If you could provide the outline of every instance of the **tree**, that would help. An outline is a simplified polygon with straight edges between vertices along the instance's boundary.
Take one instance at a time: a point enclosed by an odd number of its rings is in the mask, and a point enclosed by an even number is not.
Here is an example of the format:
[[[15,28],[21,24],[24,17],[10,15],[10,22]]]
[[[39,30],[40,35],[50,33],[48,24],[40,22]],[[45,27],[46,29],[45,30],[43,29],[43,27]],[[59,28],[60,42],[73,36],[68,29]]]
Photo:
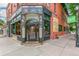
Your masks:
[[[1,19],[0,20],[0,26],[3,26],[5,22]]]
[[[79,3],[66,3],[65,5],[67,6],[64,8],[67,8],[69,15],[76,15],[76,8],[79,4]]]

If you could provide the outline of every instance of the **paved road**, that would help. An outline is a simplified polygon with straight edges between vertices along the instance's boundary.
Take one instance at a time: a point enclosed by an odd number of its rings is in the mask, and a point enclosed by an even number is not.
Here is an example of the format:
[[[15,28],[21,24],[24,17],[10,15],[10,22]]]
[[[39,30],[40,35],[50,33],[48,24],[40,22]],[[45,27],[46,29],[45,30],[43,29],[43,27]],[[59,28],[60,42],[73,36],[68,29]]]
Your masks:
[[[65,36],[55,40],[49,40],[45,41],[43,45],[37,44],[38,43],[33,43],[27,44],[27,43],[23,45],[20,45],[20,43],[12,38],[6,37],[0,37],[0,55],[3,56],[79,56],[79,48],[75,47],[75,40],[73,39],[75,39],[73,35],[67,35]]]

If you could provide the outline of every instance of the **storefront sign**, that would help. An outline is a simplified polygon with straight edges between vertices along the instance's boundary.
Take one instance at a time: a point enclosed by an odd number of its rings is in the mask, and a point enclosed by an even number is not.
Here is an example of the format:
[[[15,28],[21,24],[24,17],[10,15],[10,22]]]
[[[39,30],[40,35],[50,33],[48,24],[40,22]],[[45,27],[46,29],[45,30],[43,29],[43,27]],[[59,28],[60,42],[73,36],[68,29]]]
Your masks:
[[[19,15],[15,18],[11,20],[11,24],[12,24],[21,20],[21,14]]]
[[[11,20],[11,24],[15,23],[16,19],[17,18]]]
[[[22,10],[23,15],[25,13],[37,13],[42,14],[42,5],[41,7],[37,6],[39,7],[31,6],[27,6],[29,7],[23,7],[23,12]]]
[[[37,14],[30,14],[26,15],[26,20],[35,19],[38,21],[39,21],[39,15]]]

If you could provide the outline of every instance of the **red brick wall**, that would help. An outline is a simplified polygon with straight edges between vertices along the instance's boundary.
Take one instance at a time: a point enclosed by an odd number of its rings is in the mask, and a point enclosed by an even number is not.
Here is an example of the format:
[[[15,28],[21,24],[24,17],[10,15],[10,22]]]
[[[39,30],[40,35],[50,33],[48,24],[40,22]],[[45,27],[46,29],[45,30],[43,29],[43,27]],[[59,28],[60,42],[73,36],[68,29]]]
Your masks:
[[[12,3],[12,14],[15,13],[16,9],[17,11],[18,5],[17,3]]]
[[[54,13],[58,19],[58,24],[61,25],[62,25],[62,31],[61,32],[57,31],[59,32],[53,32],[52,28],[53,30],[53,24],[52,26],[53,22],[53,17],[55,16],[52,15],[51,19],[50,22],[51,20],[50,26],[51,24],[51,33],[50,38],[53,39],[57,37],[58,36],[64,35],[65,31],[64,33],[64,28],[66,25],[65,26],[66,22],[65,19],[61,18],[64,17],[63,13],[64,15],[64,11],[62,14],[63,9],[62,5],[60,3],[56,3],[56,12],[54,11],[55,5],[53,2],[51,5],[50,3],[50,8],[53,15]]]
[[[11,10],[12,6],[11,3],[9,3],[6,11],[7,18],[7,22],[12,14],[12,8]]]
[[[63,15],[62,14],[63,8],[61,4],[57,4],[57,6],[55,7],[57,7],[56,11],[58,12],[56,12],[58,19],[58,23],[63,26],[64,26],[64,20],[62,19]],[[62,26],[62,32],[58,32],[58,35],[63,35],[64,34],[64,30]]]
[[[14,14],[17,9],[19,5],[17,4],[19,3],[9,3],[6,11],[7,19],[8,21],[13,14],[13,12]]]

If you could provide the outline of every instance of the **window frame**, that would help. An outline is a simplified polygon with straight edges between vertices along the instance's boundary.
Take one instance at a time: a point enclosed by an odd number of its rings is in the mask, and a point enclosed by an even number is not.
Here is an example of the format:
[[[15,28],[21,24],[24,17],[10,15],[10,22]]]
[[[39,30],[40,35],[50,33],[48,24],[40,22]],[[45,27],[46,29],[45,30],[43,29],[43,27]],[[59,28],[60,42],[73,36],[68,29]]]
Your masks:
[[[59,29],[58,27],[59,32],[62,32],[62,25],[59,25]]]

